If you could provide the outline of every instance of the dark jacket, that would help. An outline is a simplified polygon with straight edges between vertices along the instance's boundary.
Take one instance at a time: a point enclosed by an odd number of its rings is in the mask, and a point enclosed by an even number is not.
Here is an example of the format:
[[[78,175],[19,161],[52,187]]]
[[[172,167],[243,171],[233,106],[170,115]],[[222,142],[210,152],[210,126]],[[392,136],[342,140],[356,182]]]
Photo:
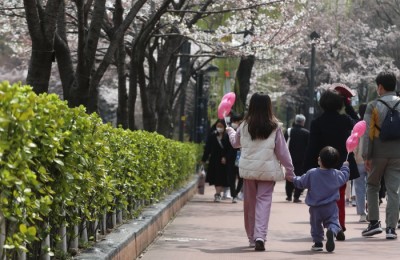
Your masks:
[[[303,174],[303,164],[305,156],[305,152],[308,144],[309,135],[309,131],[302,126],[298,124],[294,124],[290,131],[290,136],[286,131],[285,135],[286,141],[290,137],[289,148],[289,151],[291,156],[294,169],[296,175],[299,176]]]
[[[311,122],[309,142],[307,148],[303,171],[305,172],[312,168],[318,167],[318,157],[321,149],[326,146],[331,146],[335,148],[339,151],[341,159],[337,167],[338,170],[346,159],[347,154],[346,145],[346,140],[350,135],[355,121],[351,119],[348,115],[344,115],[337,112],[325,112]],[[350,153],[348,160],[349,161],[350,175],[350,180],[357,178],[359,175],[356,162],[355,163],[354,154]]]
[[[230,145],[226,132],[221,140],[221,145],[218,141],[216,131],[212,131],[208,137],[206,143],[203,154],[202,159],[203,162],[209,161],[207,169],[206,181],[211,185],[222,186],[228,186],[227,176],[226,171],[226,164],[222,164],[221,161],[222,157],[226,157],[227,153],[228,145]]]

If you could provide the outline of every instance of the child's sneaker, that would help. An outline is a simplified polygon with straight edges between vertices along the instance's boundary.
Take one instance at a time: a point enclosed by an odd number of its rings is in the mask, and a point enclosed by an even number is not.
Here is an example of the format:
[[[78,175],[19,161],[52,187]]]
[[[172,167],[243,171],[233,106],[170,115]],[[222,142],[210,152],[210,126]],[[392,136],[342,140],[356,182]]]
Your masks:
[[[343,230],[340,230],[336,235],[336,240],[339,241],[344,241],[345,239],[345,235]]]
[[[311,249],[313,251],[323,251],[323,243],[321,242],[315,242]]]
[[[329,253],[330,252],[334,251],[335,247],[334,238],[334,232],[333,234],[332,230],[328,229],[326,233],[327,242],[326,243],[326,249]]]
[[[249,244],[250,249],[251,248],[255,248],[255,244],[256,246],[255,241],[250,241]]]
[[[386,227],[386,239],[396,239],[397,237],[397,235],[394,228],[392,228],[388,227],[387,229]]]
[[[366,237],[375,235],[381,233],[383,231],[380,224],[380,221],[377,221],[377,222],[373,224],[371,222],[366,229],[362,231],[362,236]]]
[[[265,251],[265,249],[264,240],[260,238],[257,238],[255,242],[255,251]]]

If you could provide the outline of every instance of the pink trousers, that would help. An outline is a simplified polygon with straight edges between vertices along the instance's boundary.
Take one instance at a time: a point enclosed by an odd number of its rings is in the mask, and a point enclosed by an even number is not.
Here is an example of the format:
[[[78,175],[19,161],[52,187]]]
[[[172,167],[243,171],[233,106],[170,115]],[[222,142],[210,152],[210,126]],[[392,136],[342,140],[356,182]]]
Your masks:
[[[269,219],[271,210],[272,198],[272,194],[275,186],[275,182],[271,181],[266,181],[248,180],[244,179],[244,196],[244,218],[245,228],[249,241],[249,242],[253,242],[255,239],[260,238],[266,241]]]

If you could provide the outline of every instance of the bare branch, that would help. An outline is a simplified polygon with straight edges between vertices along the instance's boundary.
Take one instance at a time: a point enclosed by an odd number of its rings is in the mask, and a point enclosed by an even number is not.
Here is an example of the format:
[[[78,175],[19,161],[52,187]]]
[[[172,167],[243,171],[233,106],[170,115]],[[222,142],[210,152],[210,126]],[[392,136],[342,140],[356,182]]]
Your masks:
[[[226,13],[235,12],[253,9],[265,6],[273,5],[278,3],[285,2],[285,0],[276,0],[266,3],[256,4],[250,5],[246,7],[236,8],[231,8],[222,10],[212,11],[206,11],[186,10],[171,10],[173,9],[168,10],[168,12],[173,13],[190,13],[206,15],[213,14],[217,14]]]

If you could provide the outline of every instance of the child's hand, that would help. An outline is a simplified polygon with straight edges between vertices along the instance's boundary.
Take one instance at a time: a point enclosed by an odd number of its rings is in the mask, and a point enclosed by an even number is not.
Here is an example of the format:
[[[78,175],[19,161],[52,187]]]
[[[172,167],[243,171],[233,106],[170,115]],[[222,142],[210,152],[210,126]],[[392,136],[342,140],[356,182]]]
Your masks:
[[[347,161],[346,160],[343,164],[343,166],[349,166],[349,162]]]
[[[226,132],[235,131],[232,127],[228,126],[226,128]]]
[[[295,175],[293,173],[291,174],[285,174],[285,179],[288,181],[293,182],[293,179]]]

